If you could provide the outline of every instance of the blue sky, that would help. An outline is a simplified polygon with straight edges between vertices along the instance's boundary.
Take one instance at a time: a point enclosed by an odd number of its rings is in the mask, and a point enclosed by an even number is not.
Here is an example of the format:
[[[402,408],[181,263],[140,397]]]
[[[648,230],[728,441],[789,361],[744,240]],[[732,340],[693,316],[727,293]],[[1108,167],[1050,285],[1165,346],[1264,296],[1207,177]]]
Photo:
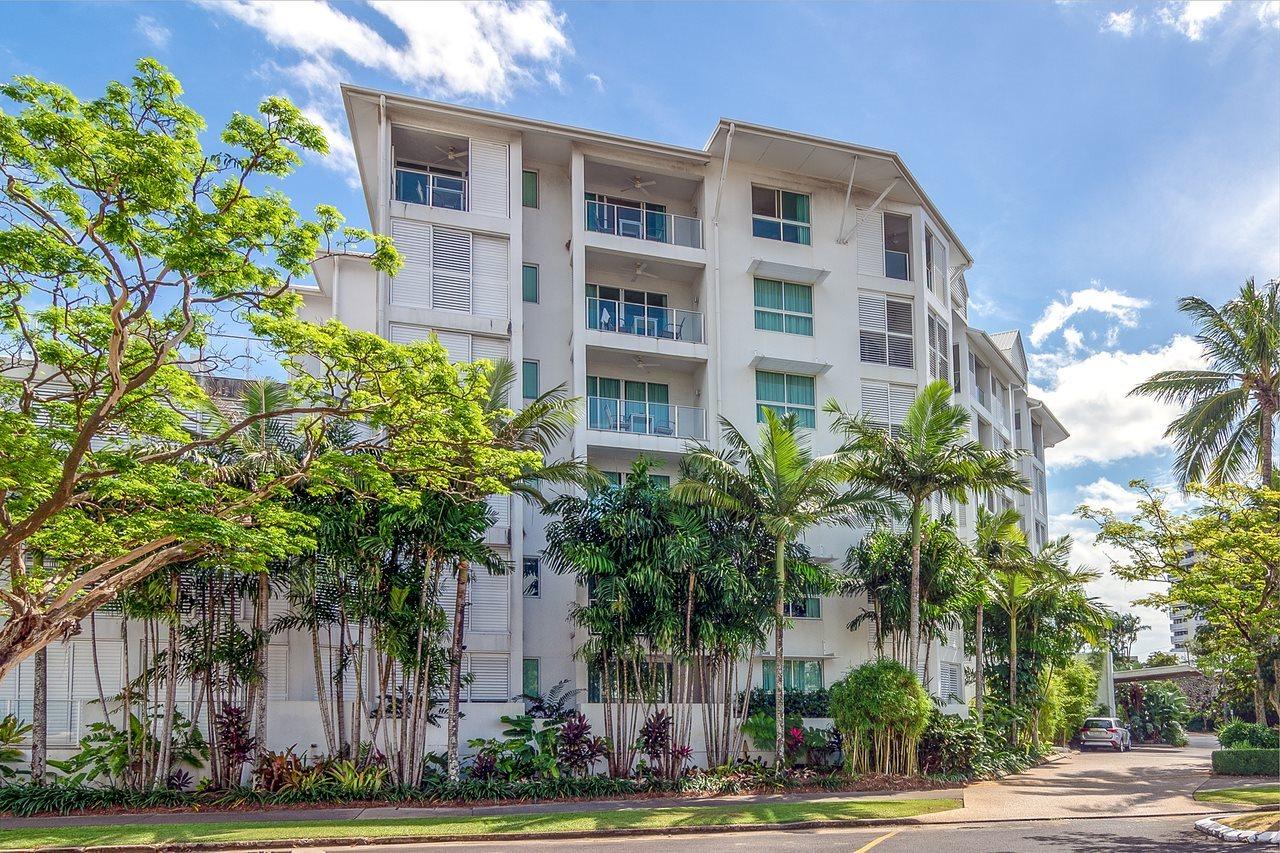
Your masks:
[[[0,76],[31,74],[61,82],[86,97],[98,94],[106,80],[126,76],[137,56],[154,55],[172,68],[212,128],[269,94],[286,93],[330,128],[334,154],[308,163],[285,187],[300,207],[334,202],[358,225],[368,219],[353,180],[336,83],[347,81],[698,147],[721,115],[899,150],[977,260],[969,276],[977,322],[990,330],[1023,329],[1038,386],[1074,437],[1050,454],[1052,533],[1075,532],[1079,561],[1105,566],[1087,528],[1069,514],[1083,500],[1131,508],[1127,482],[1136,476],[1167,482],[1168,448],[1160,438],[1169,410],[1124,398],[1129,387],[1155,370],[1199,360],[1173,301],[1185,293],[1222,301],[1248,276],[1280,276],[1280,2],[1175,2],[1151,3],[587,4],[510,4],[472,8],[442,4],[9,4],[0,38]],[[1168,644],[1167,618],[1142,609],[1151,629],[1138,644],[1142,653]],[[1107,577],[1094,586],[1098,595],[1120,607],[1143,591]]]

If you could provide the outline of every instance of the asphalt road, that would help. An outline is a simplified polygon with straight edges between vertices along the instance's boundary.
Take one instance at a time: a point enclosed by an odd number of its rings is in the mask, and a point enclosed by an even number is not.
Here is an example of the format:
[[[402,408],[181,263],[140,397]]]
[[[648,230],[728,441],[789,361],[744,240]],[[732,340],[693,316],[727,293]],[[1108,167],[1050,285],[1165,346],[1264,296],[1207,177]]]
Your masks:
[[[325,847],[326,853],[401,853],[408,849],[425,853],[584,853],[589,850],[604,853],[718,853],[732,851],[757,851],[761,853],[843,853],[923,851],[930,853],[1022,853],[1026,851],[1066,851],[1070,853],[1156,853],[1160,851],[1222,851],[1225,844],[1198,833],[1191,827],[1195,818],[1175,817],[1171,818],[1131,818],[1118,820],[1074,819],[959,825],[935,825],[905,828],[838,829],[782,832],[763,832],[547,841],[430,844],[399,847]]]

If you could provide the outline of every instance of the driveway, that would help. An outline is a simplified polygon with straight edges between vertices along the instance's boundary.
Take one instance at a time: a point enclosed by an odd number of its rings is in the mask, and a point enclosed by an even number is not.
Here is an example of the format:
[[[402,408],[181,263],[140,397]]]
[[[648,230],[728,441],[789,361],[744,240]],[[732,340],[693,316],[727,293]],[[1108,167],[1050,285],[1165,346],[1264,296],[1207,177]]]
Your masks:
[[[1191,795],[1210,779],[1210,753],[1218,745],[1215,737],[1192,734],[1189,747],[1137,746],[1125,754],[1108,751],[1075,752],[1024,773],[998,780],[971,785],[964,791],[965,808],[920,818],[923,822],[936,823],[1047,818],[1080,818],[1110,816],[1198,815],[1222,812],[1221,804],[1195,802]]]

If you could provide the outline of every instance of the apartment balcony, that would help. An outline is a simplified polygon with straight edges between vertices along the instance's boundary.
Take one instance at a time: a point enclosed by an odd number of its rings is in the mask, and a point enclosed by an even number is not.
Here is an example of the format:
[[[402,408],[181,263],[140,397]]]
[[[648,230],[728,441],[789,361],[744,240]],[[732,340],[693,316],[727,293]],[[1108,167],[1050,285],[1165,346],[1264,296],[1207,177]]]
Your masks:
[[[587,396],[586,422],[588,446],[596,449],[639,451],[661,457],[678,457],[689,442],[705,440],[707,433],[706,411],[701,407],[663,403],[644,402],[607,397]]]
[[[597,201],[586,201],[586,229],[591,232],[694,249],[702,249],[702,221],[694,217]]]
[[[441,174],[435,174],[418,169],[400,166],[396,168],[393,195],[395,201],[459,211],[467,211],[467,189],[468,181],[464,178]]]
[[[706,258],[703,224],[698,214],[703,182],[698,178],[650,171],[619,163],[588,160],[584,167],[585,199],[582,224],[587,247],[641,259],[654,258],[690,265],[704,266]]]
[[[652,363],[678,368],[680,362],[706,362],[709,356],[704,315],[698,311],[638,304],[611,299],[588,297],[585,321],[585,339],[589,351],[617,350],[644,356]]]

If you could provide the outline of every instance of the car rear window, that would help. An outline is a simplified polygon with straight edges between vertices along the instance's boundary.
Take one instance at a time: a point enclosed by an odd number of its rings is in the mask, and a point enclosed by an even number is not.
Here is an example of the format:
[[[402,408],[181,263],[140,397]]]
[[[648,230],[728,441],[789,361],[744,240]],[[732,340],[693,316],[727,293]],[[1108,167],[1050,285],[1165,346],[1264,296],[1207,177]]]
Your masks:
[[[1111,719],[1103,718],[1089,718],[1084,723],[1084,728],[1111,728],[1114,724]]]

